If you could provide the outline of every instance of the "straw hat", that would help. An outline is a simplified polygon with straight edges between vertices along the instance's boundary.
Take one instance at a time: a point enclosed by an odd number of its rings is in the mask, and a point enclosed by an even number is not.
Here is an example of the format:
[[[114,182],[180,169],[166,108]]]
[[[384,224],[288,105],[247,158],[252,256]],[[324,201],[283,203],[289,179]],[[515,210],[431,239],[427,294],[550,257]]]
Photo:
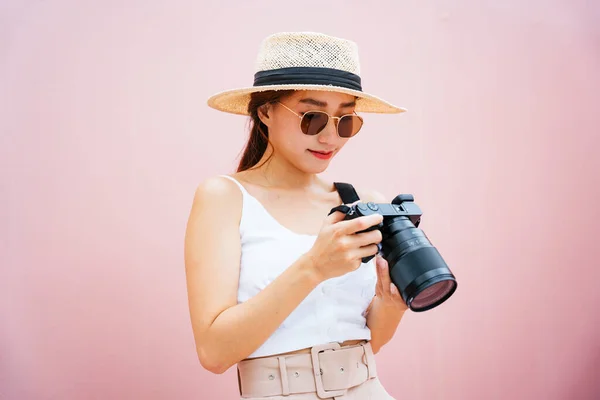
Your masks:
[[[358,96],[355,111],[366,113],[400,113],[406,110],[370,94],[364,93],[361,85],[360,68],[357,44],[351,41],[315,32],[284,32],[274,34],[264,39],[260,46],[255,68],[254,83],[252,87],[229,90],[215,94],[208,99],[208,105],[214,109],[235,114],[248,115],[247,107],[252,93],[270,90],[301,90],[332,91]]]

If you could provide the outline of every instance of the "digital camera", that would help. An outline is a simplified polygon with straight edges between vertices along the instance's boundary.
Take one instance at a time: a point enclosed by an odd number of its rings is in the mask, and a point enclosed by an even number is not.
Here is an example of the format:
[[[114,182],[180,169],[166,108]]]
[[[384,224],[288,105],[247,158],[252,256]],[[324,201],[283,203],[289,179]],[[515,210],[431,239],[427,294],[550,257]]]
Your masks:
[[[379,246],[379,252],[388,263],[391,280],[398,289],[407,306],[413,311],[418,312],[429,310],[441,304],[453,295],[457,287],[457,282],[453,274],[438,251],[431,243],[422,229],[418,228],[421,218],[422,212],[418,205],[414,203],[414,197],[410,194],[400,194],[390,203],[357,202],[351,206],[339,206],[332,209],[330,214],[336,211],[344,212],[346,220],[374,214],[380,214],[384,217],[382,222],[358,233],[379,229],[382,234],[382,240]],[[361,259],[365,263],[371,260],[374,256]]]

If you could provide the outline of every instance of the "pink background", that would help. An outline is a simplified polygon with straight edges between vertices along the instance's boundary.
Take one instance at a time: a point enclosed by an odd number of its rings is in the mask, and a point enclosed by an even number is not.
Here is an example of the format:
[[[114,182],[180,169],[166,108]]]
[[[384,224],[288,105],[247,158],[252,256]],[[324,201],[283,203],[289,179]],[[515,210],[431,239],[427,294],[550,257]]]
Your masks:
[[[203,370],[196,358],[187,305],[183,259],[183,236],[194,189],[206,177],[232,171],[246,136],[246,118],[216,112],[205,105],[206,97],[220,90],[250,84],[258,43],[270,33],[289,30],[314,30],[352,39],[360,45],[364,89],[409,109],[403,116],[366,115],[364,131],[349,143],[327,172],[328,177],[379,190],[391,198],[398,193],[412,193],[425,212],[422,226],[460,280],[457,293],[445,305],[425,313],[407,313],[393,341],[377,356],[381,380],[397,399],[600,399],[599,183],[600,4],[593,1],[483,1],[479,0],[359,2],[355,1],[249,2],[145,1],[3,0],[0,7],[0,399],[237,399],[235,368],[216,376]]]

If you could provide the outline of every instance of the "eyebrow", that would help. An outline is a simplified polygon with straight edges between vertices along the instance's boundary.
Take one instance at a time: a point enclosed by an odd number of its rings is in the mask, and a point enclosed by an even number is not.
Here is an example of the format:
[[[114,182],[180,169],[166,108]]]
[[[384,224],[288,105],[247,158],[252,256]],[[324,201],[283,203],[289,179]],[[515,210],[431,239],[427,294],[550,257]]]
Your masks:
[[[310,98],[300,99],[299,103],[311,104],[312,105],[320,107],[325,107],[327,106],[327,102],[325,102]],[[356,101],[355,100],[350,102],[340,104],[340,108],[345,108],[352,107],[356,105]]]

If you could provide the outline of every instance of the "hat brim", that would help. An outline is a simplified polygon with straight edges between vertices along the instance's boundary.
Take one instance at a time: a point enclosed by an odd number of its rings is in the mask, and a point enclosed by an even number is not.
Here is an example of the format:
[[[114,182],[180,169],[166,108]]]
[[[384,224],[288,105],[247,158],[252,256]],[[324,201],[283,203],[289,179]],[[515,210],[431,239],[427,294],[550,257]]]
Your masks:
[[[242,115],[249,115],[247,108],[251,97],[251,93],[273,90],[298,90],[325,91],[342,93],[352,95],[357,97],[355,111],[365,113],[375,113],[392,114],[401,113],[407,111],[405,108],[398,107],[376,96],[360,91],[337,86],[333,86],[297,84],[291,84],[287,85],[282,85],[260,86],[229,90],[218,93],[210,97],[207,102],[209,106],[217,110],[230,113]]]

